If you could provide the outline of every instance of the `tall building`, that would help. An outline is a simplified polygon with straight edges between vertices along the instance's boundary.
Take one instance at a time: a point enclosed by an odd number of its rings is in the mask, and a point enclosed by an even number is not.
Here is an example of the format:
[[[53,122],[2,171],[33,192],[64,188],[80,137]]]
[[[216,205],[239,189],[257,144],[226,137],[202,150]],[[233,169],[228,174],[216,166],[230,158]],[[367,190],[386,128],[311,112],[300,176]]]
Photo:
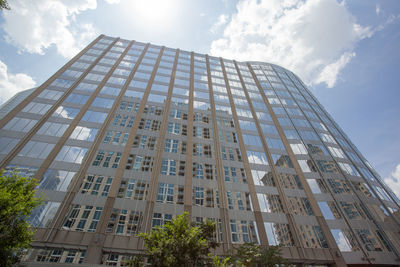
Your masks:
[[[125,260],[143,250],[143,244],[137,237],[138,232],[147,232],[187,210],[193,221],[200,222],[208,218],[216,222],[216,238],[221,244],[216,253],[222,254],[236,245],[246,242],[254,242],[263,245],[282,245],[282,255],[295,264],[318,265],[375,264],[398,265],[400,256],[400,225],[398,213],[400,202],[302,82],[295,74],[279,66],[261,62],[242,62],[101,35],[9,112],[0,122],[0,166],[9,173],[17,169],[24,175],[40,179],[39,192],[46,196],[46,204],[34,210],[30,221],[37,229],[32,247],[24,259],[28,266],[37,266],[44,262],[123,266]]]
[[[13,109],[20,103],[37,88],[31,88],[33,89],[28,89],[17,93],[12,97],[0,106],[0,119],[1,119],[8,113]]]

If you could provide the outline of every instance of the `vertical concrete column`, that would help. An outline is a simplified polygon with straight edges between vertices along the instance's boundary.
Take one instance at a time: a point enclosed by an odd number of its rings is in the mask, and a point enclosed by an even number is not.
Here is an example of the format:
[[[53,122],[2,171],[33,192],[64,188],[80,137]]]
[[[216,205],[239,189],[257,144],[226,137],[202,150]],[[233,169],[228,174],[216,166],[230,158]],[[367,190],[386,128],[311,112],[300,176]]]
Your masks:
[[[245,146],[243,139],[242,132],[240,127],[235,105],[233,99],[225,67],[222,57],[220,61],[223,73],[227,91],[229,99],[236,131],[241,152],[243,160],[244,167],[246,174],[250,196],[256,223],[261,245],[265,246],[268,245],[268,242],[260,208],[254,184]],[[236,70],[240,79],[242,84],[243,90],[245,90],[245,85],[241,76],[239,72],[236,64],[235,63]]]
[[[229,218],[227,202],[227,198],[223,176],[223,168],[221,152],[221,147],[218,134],[218,126],[216,120],[216,112],[214,100],[213,88],[210,69],[209,58],[206,54],[206,59],[208,82],[212,118],[213,138],[214,138],[216,165],[217,173],[218,181],[217,179],[220,204],[220,213],[222,224],[223,245],[222,248],[225,252],[231,248],[232,244],[232,240],[231,233],[229,227]]]

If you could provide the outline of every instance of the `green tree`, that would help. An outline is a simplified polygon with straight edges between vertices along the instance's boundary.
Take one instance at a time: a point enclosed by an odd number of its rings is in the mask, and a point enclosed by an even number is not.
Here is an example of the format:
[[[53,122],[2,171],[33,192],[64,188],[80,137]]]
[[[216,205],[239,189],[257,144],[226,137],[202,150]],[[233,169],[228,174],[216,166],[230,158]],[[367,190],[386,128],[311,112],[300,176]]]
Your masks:
[[[261,256],[261,250],[259,245],[252,243],[244,243],[238,247],[233,249],[232,254],[231,263],[232,263],[237,266],[253,266],[257,263],[257,259]]]
[[[215,223],[211,221],[198,225],[191,223],[186,212],[183,215],[179,215],[170,222],[151,230],[150,233],[142,233],[138,236],[144,239],[145,245],[146,251],[145,251],[152,266],[164,267],[165,266],[196,266],[211,261],[208,257],[210,250],[218,245],[214,240],[214,235]]]
[[[142,267],[146,266],[145,263],[145,257],[142,255],[135,255],[132,259],[127,261],[126,264],[129,267]]]
[[[254,266],[272,267],[279,266],[289,266],[289,262],[285,259],[281,257],[280,248],[279,246],[272,246],[262,247],[256,244],[252,243],[245,243],[234,249],[235,250],[231,252],[232,256],[230,262],[236,266],[243,266],[247,267]]]
[[[211,256],[212,262],[212,266],[215,267],[226,267],[231,265],[229,263],[231,259],[230,257],[220,257],[216,255],[215,254],[212,258]]]
[[[28,248],[32,240],[33,232],[27,220],[33,209],[39,205],[43,201],[39,198],[35,197],[36,192],[37,180],[23,177],[14,172],[11,176],[3,176],[3,169],[0,173],[0,266],[10,266],[18,262],[22,255],[24,249]]]
[[[0,10],[1,10],[5,9],[10,10],[10,8],[8,4],[7,0],[0,0]]]
[[[284,266],[291,266],[290,262],[286,259],[283,258],[280,251],[281,247],[279,246],[269,246],[261,249],[261,256],[260,256],[258,261],[261,266],[269,267]]]

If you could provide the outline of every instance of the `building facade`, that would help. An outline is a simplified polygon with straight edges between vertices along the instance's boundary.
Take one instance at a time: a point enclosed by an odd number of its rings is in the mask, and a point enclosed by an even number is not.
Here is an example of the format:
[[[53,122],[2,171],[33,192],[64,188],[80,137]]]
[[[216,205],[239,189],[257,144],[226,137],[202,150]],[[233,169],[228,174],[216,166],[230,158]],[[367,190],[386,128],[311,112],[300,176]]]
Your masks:
[[[30,94],[37,88],[31,88],[33,89],[28,89],[17,93],[12,97],[0,106],[0,120],[20,103]]]
[[[398,212],[400,202],[297,76],[282,67],[262,62],[242,62],[101,35],[21,102],[0,120],[0,167],[10,173],[17,169],[23,175],[40,179],[38,191],[46,196],[46,204],[34,210],[30,221],[36,229],[33,245],[23,261],[34,267],[42,262],[122,266],[126,260],[143,250],[143,243],[136,237],[139,232],[147,232],[186,211],[196,223],[209,218],[216,222],[216,239],[221,243],[216,252],[221,255],[239,243],[254,242],[264,246],[281,244],[283,256],[296,264],[322,265],[371,264],[399,265],[400,251],[400,223]]]

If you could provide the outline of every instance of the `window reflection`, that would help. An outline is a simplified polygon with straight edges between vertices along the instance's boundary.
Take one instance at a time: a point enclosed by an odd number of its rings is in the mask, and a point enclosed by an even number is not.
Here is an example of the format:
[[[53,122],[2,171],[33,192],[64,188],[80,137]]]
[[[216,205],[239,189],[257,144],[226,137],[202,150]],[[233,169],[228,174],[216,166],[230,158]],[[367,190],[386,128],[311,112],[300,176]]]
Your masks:
[[[67,191],[67,189],[71,181],[75,174],[75,172],[66,171],[62,170],[48,169],[43,176],[43,178],[40,183],[38,187],[40,189],[46,190]]]
[[[264,224],[268,240],[268,244],[271,245],[275,246],[279,245],[284,246],[293,246],[293,238],[291,232],[290,232],[288,224],[284,224],[268,222],[264,222]]]
[[[281,196],[276,195],[272,195],[268,194],[257,193],[257,197],[259,202],[260,208],[260,210],[263,212],[276,213],[282,213],[284,212],[280,197]]]
[[[334,237],[340,251],[343,252],[358,251],[359,247],[355,238],[348,230],[335,229],[331,229],[331,232],[333,236]]]

